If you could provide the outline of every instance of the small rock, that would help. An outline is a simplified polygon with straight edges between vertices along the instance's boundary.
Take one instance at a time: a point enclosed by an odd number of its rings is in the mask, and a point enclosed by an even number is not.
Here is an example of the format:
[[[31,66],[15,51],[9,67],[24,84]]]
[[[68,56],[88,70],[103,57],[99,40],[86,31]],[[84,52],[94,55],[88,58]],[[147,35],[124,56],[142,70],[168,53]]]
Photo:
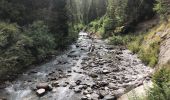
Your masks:
[[[88,100],[88,97],[84,96],[80,99],[83,100]]]
[[[49,90],[49,86],[48,83],[40,83],[37,85],[36,86],[37,89],[42,89]]]
[[[70,73],[73,71],[69,70],[66,72]]]
[[[90,93],[86,90],[82,93],[85,95],[89,94]]]
[[[59,85],[58,81],[56,81],[52,83],[52,86],[55,87],[59,87]]]
[[[98,94],[94,93],[91,95],[91,99],[94,100],[98,100],[99,96]]]
[[[81,92],[81,88],[80,90],[77,86],[74,90],[75,93],[80,93]]]
[[[109,83],[105,81],[100,81],[102,82],[98,82],[98,85],[102,87],[107,86]]]
[[[118,88],[114,85],[116,84],[111,83],[110,82],[108,87],[111,89],[116,89]]]
[[[104,100],[117,100],[115,96],[107,95],[104,97]]]
[[[37,71],[31,71],[29,72],[33,74],[38,73]]]
[[[38,96],[42,96],[46,93],[45,89],[38,89],[36,92],[36,93]]]
[[[89,94],[93,93],[93,90],[89,87],[88,86],[87,90]]]
[[[102,99],[109,93],[104,90],[100,90],[99,93],[99,98]]]
[[[119,89],[115,91],[115,95],[118,97],[122,95],[123,94],[124,94],[125,89],[123,88],[121,89]]]
[[[76,83],[76,85],[80,85],[81,81],[82,80],[78,80],[74,83]]]
[[[107,74],[111,72],[108,70],[103,70],[103,74]]]
[[[97,78],[99,76],[97,74],[93,73],[89,74],[89,76],[91,76],[93,78]]]

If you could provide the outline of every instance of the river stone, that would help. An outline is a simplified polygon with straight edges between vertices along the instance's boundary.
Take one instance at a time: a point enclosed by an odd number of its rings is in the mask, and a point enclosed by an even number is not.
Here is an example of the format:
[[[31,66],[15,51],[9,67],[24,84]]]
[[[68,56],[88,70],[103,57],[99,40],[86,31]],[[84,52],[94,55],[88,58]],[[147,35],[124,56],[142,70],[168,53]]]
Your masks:
[[[104,100],[117,100],[115,96],[110,95],[106,95],[104,98]]]
[[[122,88],[117,90],[113,93],[118,97],[121,96],[123,93],[124,95],[125,90],[126,89]]]
[[[99,93],[99,98],[104,98],[107,94],[108,96],[108,92],[104,90],[100,90]]]
[[[79,84],[83,81],[80,80],[77,80],[75,83],[77,84],[75,85],[81,85]]]
[[[93,78],[97,78],[98,76],[98,75],[94,73],[90,73],[89,76],[91,76]]]
[[[109,83],[105,81],[100,81],[102,82],[98,82],[98,85],[102,87],[107,86]]]
[[[36,85],[37,90],[38,89],[42,89],[49,90],[49,86],[48,83],[40,83]]]
[[[103,74],[107,74],[111,72],[108,70],[103,70]]]
[[[38,89],[36,92],[36,93],[38,96],[42,96],[46,93],[45,89]]]
[[[81,91],[81,89],[77,87],[75,87],[74,92],[76,93],[80,93]]]
[[[88,97],[87,96],[83,96],[82,98],[81,96],[81,100],[88,100]]]
[[[59,83],[60,82],[56,81],[52,83],[52,86],[55,87],[59,87]]]
[[[116,85],[112,83],[111,84],[110,82],[108,87],[111,89],[117,89]]]
[[[92,94],[91,95],[91,99],[94,100],[98,100],[99,96],[98,94],[94,93]]]
[[[84,96],[85,95],[90,94],[86,89],[85,91],[83,91]]]

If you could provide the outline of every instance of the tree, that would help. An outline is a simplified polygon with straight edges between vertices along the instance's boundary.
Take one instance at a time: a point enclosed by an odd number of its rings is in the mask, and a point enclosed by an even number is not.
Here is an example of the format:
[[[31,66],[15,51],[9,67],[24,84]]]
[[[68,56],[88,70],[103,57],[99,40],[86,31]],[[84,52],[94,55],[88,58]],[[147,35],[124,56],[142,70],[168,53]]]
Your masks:
[[[167,16],[170,12],[169,13],[170,7],[169,8],[170,4],[170,1],[168,0],[156,0],[156,3],[154,9],[160,16],[161,18],[167,22],[168,22],[168,20]]]

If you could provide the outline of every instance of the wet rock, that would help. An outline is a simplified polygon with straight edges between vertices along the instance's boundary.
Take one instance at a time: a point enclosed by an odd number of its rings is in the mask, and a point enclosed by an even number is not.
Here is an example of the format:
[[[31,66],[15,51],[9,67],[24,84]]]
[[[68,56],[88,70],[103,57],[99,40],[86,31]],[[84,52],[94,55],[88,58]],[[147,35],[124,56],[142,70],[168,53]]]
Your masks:
[[[93,78],[97,78],[98,76],[98,75],[94,73],[90,73],[89,76],[91,76]]]
[[[69,89],[73,89],[74,87],[75,86],[71,85],[70,84]]]
[[[124,95],[125,89],[124,88],[116,90],[114,94],[118,97],[122,95],[123,93]]]
[[[103,70],[102,73],[105,74],[107,74],[111,72],[108,70]]]
[[[88,97],[87,96],[83,96],[82,98],[81,96],[81,100],[88,100]]]
[[[39,72],[38,71],[30,71],[30,74],[34,74]]]
[[[113,83],[109,83],[109,86],[107,86],[111,89],[117,89],[118,87],[114,84]]]
[[[104,100],[117,100],[115,96],[110,95],[106,95],[104,98]]]
[[[94,100],[98,100],[99,96],[98,94],[94,93],[92,94],[91,95],[91,99]]]
[[[39,96],[43,96],[46,92],[46,90],[44,89],[38,89],[36,92],[37,95]]]
[[[76,93],[80,93],[81,91],[81,89],[77,87],[75,87],[74,92]]]
[[[88,94],[94,93],[93,92],[92,88],[89,87],[87,88]]]
[[[108,95],[108,92],[104,90],[100,90],[99,93],[99,98],[102,99],[107,95]]]
[[[55,87],[59,87],[59,83],[60,82],[56,81],[52,83],[52,86]]]
[[[73,71],[69,70],[66,72],[70,73]]]
[[[90,94],[86,89],[85,91],[83,91],[84,96],[85,95]]]
[[[47,83],[40,83],[36,85],[37,90],[38,89],[41,89],[50,90],[49,84]]]
[[[75,83],[77,84],[75,85],[81,85],[79,84],[83,81],[80,80],[77,80]]]
[[[62,86],[65,87],[69,84],[66,83],[63,83]]]
[[[100,87],[104,87],[108,85],[109,83],[105,81],[102,81],[97,83]]]

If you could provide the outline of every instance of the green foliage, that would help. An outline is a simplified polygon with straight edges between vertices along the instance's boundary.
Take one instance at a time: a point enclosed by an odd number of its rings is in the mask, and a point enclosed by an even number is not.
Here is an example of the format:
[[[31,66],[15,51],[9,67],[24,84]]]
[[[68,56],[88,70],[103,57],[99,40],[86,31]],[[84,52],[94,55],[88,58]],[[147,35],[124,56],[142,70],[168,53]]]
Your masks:
[[[17,25],[15,24],[9,24],[4,22],[0,22],[0,45],[1,49],[9,47],[11,44],[12,46],[12,43],[16,41],[18,37],[19,30]]]
[[[153,42],[155,43],[150,44],[149,47],[146,47],[147,45],[142,46],[143,38],[145,36],[141,35],[139,36],[137,36],[134,41],[130,42],[128,45],[128,49],[129,49],[134,53],[138,53],[140,59],[146,64],[152,67],[157,63],[158,59],[159,47],[159,43]]]
[[[92,21],[88,26],[87,29],[89,32],[96,33],[98,35],[102,36],[104,38],[109,37],[107,36],[111,35],[112,30],[113,32],[114,23],[113,25],[114,21],[113,20],[106,16],[103,16],[103,17],[97,20]]]
[[[154,87],[149,90],[147,96],[147,100],[169,100],[170,98],[170,94],[169,96],[170,92],[170,86],[169,88],[170,84],[170,70],[168,69],[170,66],[170,64],[166,64],[168,65],[163,66],[163,68],[156,72],[153,77],[153,80],[152,80],[154,84]]]
[[[27,67],[35,62],[38,62],[43,60],[49,52],[50,54],[54,51],[55,47],[54,37],[49,33],[48,28],[42,21],[39,21],[35,22],[27,28],[26,27],[22,33],[17,25],[15,24],[11,24],[3,22],[0,23],[0,66],[0,74],[1,76],[12,73]]]
[[[153,10],[154,8],[154,12],[155,11],[159,14],[162,19],[166,19],[166,17],[168,13],[168,2],[165,1],[167,0],[156,0],[156,5],[155,3]]]
[[[135,37],[133,41],[129,42],[127,48],[128,46],[128,49],[132,51],[134,53],[138,53],[140,50],[140,46],[143,40],[143,35],[138,35],[140,36]]]
[[[134,40],[135,36],[134,38],[134,35],[128,34],[130,35],[111,35],[113,36],[109,38],[110,43],[109,41],[109,43],[115,45],[126,45],[130,42]]]
[[[0,50],[0,76],[4,75],[9,72],[12,73],[13,71],[17,71],[19,69],[23,68],[23,67],[28,65],[32,63],[32,58],[33,58],[30,51],[25,49],[25,43],[29,44],[29,40],[24,37],[26,36],[23,36],[19,30],[19,29],[18,25],[14,24],[4,23],[6,22],[0,22],[0,43],[1,41]]]
[[[49,52],[52,50],[54,50],[55,46],[55,38],[51,35],[53,34],[50,34],[47,26],[41,21],[36,21],[38,22],[34,22],[25,32],[26,35],[33,41],[32,43],[32,47],[33,51],[31,52],[35,53],[33,55],[37,57],[38,55],[38,58],[43,58],[43,56],[44,56]]]

